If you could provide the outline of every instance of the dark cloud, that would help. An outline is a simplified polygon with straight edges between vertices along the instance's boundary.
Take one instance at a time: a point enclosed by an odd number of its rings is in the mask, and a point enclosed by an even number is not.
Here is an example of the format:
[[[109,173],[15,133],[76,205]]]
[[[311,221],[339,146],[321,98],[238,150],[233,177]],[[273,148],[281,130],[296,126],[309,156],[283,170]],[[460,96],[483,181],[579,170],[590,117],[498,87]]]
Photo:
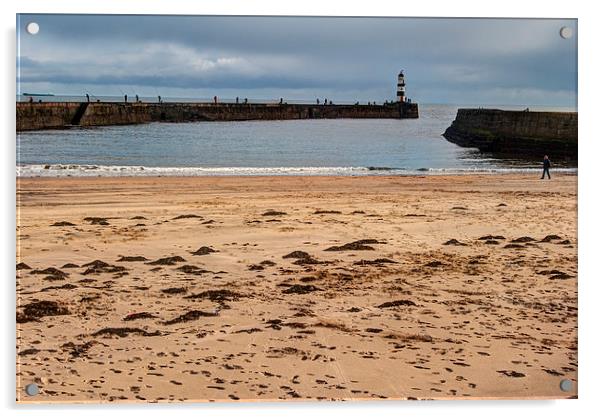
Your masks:
[[[394,98],[396,73],[402,68],[406,69],[409,95],[420,101],[456,103],[508,103],[574,105],[576,100],[577,39],[562,40],[557,32],[564,25],[576,28],[576,20],[496,19],[323,18],[279,17],[135,16],[59,15],[20,15],[20,80],[22,90],[45,88],[62,93],[81,94],[82,86],[89,86],[98,92],[114,92],[126,85],[160,92],[164,95],[187,96],[211,91],[219,95],[240,92],[240,96],[257,97],[258,93],[276,97],[297,92],[312,97],[325,90],[336,100],[383,100]],[[28,21],[37,21],[42,29],[35,37],[22,31]]]

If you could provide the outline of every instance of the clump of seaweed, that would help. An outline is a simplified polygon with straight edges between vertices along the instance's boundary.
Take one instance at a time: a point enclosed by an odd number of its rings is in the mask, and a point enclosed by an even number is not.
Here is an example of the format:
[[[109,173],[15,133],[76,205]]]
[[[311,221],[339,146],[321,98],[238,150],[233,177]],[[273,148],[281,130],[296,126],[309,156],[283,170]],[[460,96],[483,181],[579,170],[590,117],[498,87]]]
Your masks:
[[[78,358],[87,355],[88,350],[95,345],[99,343],[94,340],[80,344],[76,344],[72,342],[69,342],[62,345],[61,348],[66,351],[74,358]]]
[[[186,219],[195,218],[202,218],[201,216],[194,214],[185,214],[183,215],[179,215],[173,218],[172,220]]]
[[[69,315],[70,311],[65,306],[58,302],[54,301],[43,300],[23,305],[23,313],[17,313],[17,323],[22,323],[34,321],[38,321],[41,317],[52,316]]]
[[[387,302],[381,304],[376,307],[380,308],[385,308],[401,306],[417,306],[413,301],[407,300],[397,300],[393,301]]]
[[[287,213],[285,212],[272,210],[268,210],[261,215],[264,216],[280,216],[287,215]]]
[[[206,246],[201,246],[200,248],[190,254],[198,256],[202,255],[206,255],[217,252],[217,251],[210,247]]]
[[[161,292],[167,294],[180,294],[188,292],[186,291],[188,290],[184,287],[170,287],[172,288],[161,289]]]
[[[174,265],[179,262],[183,262],[187,261],[183,258],[179,256],[173,256],[169,257],[161,258],[159,259],[148,263],[146,264],[153,265]]]
[[[283,259],[293,258],[296,259],[301,259],[311,257],[309,253],[303,251],[297,250],[283,256]]]
[[[281,293],[288,294],[305,294],[317,291],[323,290],[313,285],[302,285],[296,284],[291,286],[290,286]]]
[[[126,337],[132,334],[143,336],[157,336],[161,335],[160,331],[151,332],[144,330],[140,328],[122,327],[118,328],[114,327],[107,327],[93,333],[92,336],[111,336]]]
[[[205,299],[216,302],[236,301],[245,296],[241,294],[227,289],[216,289],[214,290],[210,290],[204,291],[200,293],[190,295],[185,297],[187,299]]]
[[[116,261],[119,262],[142,262],[147,261],[149,260],[145,257],[141,256],[122,256]]]
[[[82,274],[83,275],[93,274],[108,273],[116,273],[123,272],[127,269],[125,267],[121,266],[112,265],[101,260],[96,260],[89,263],[83,264],[82,267],[88,267]]]
[[[445,245],[463,246],[466,246],[467,244],[461,242],[456,239],[451,239],[442,244]]]
[[[352,263],[355,265],[363,266],[370,265],[374,265],[378,266],[384,264],[396,264],[397,262],[387,258],[377,258],[379,259],[371,260],[362,260]]]
[[[156,318],[156,316],[148,312],[136,312],[138,313],[134,313],[126,315],[123,319],[123,321],[131,321],[141,319],[147,319]]]
[[[185,313],[171,320],[165,321],[162,324],[169,325],[196,320],[202,317],[213,317],[218,316],[218,312],[209,312],[197,310],[193,310]]]
[[[380,244],[384,243],[375,239],[362,239],[339,246],[332,246],[324,250],[327,251],[345,251],[370,250],[374,250],[374,248],[367,244]]]
[[[75,226],[76,225],[72,223],[67,221],[58,221],[51,225],[53,227],[73,226]]]
[[[52,267],[48,267],[48,268],[42,270],[38,269],[33,270],[29,273],[34,274],[41,274],[48,275],[44,278],[51,281],[54,280],[62,280],[68,277],[68,273],[66,273],[56,268]]]
[[[181,271],[188,274],[196,275],[200,275],[206,273],[210,272],[209,271],[193,265],[185,265],[177,268],[176,270]]]

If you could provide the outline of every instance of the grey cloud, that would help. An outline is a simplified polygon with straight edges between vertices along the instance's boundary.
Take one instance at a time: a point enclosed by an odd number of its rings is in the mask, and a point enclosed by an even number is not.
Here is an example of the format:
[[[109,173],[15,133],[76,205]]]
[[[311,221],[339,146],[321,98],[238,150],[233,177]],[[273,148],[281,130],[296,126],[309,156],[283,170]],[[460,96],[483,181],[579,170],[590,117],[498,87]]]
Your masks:
[[[480,101],[507,100],[513,97],[517,100],[553,100],[563,104],[574,103],[576,96],[576,39],[563,40],[557,35],[561,25],[577,26],[575,20],[338,18],[260,17],[44,15],[20,15],[20,28],[32,19],[40,23],[41,31],[35,37],[23,34],[21,38],[20,82],[23,88],[54,85],[66,88],[91,84],[98,90],[130,85],[147,86],[180,94],[188,89],[213,89],[218,95],[227,90],[241,91],[240,95],[253,96],[254,92],[331,91],[334,99],[383,100],[394,97],[395,76],[400,67],[407,71],[408,93],[417,100],[460,103],[473,99],[477,90],[483,96]]]

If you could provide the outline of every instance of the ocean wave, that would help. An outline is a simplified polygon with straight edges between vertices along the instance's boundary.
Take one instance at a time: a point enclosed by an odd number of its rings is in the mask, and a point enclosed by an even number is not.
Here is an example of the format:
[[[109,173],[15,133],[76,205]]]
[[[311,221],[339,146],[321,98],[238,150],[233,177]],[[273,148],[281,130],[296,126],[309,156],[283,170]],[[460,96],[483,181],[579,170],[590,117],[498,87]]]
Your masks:
[[[514,173],[518,174],[523,173],[540,173],[543,169],[540,167],[497,167],[489,168],[479,167],[475,168],[465,167],[463,168],[422,168],[417,171],[425,171],[431,174],[506,174],[504,173],[510,174]],[[567,174],[577,174],[579,170],[575,167],[557,167],[550,171],[553,172]]]
[[[379,167],[161,167],[127,166],[86,165],[74,164],[49,164],[35,165],[20,165],[16,167],[16,177],[94,177],[163,176],[182,176],[186,177],[201,176],[333,176],[422,175],[439,175],[527,173],[541,172],[541,168],[530,167],[500,168],[467,167],[459,168],[422,168],[414,169]],[[555,168],[553,172],[577,174],[577,168]]]

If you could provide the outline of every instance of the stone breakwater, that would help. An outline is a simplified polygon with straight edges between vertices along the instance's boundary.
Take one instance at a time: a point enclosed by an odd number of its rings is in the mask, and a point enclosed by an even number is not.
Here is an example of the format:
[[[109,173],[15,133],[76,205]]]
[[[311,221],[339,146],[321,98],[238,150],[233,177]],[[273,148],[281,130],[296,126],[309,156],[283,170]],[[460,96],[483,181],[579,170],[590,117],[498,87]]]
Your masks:
[[[543,112],[521,111],[508,111],[493,109],[459,109],[456,118],[443,135],[447,140],[460,146],[477,148],[481,151],[514,156],[540,158],[546,153],[554,160],[564,159],[573,160],[577,159],[578,140],[578,114],[574,112]]]
[[[379,105],[331,105],[285,104],[177,103],[117,103],[95,102],[88,103],[62,102],[28,103],[16,102],[16,130],[19,131],[68,128],[74,126],[100,126],[165,122],[224,121],[319,119],[358,118],[418,118],[418,105],[414,103],[395,103]]]

